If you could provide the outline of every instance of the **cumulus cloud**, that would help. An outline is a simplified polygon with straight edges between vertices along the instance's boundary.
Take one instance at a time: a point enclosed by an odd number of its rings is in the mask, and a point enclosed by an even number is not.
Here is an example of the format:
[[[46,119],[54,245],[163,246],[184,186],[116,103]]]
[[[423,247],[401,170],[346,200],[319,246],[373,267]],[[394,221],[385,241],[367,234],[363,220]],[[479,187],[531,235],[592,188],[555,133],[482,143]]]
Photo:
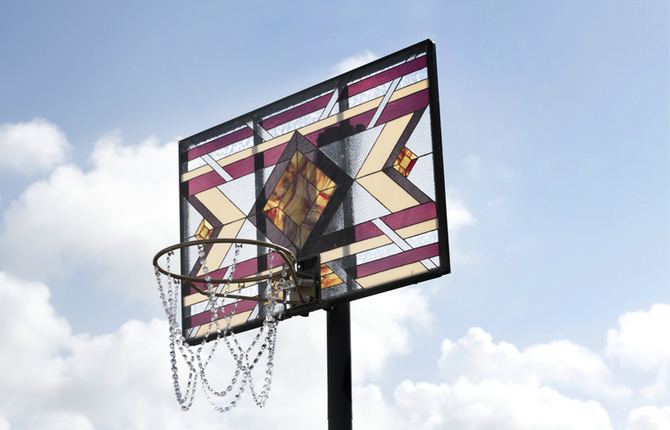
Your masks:
[[[545,387],[534,387],[522,384],[506,383],[496,380],[486,380],[479,383],[474,383],[466,379],[461,379],[452,385],[404,382],[396,390],[394,396],[399,407],[406,412],[405,417],[409,418],[409,428],[435,429],[440,428],[477,429],[498,428],[539,430],[550,429],[608,429],[612,429],[607,413],[598,402],[571,399]]]
[[[72,334],[69,325],[51,306],[47,285],[22,280],[0,271],[0,344],[0,365],[13,372],[0,372],[0,391],[13,394],[0,403],[0,428],[34,430],[49,428],[98,429],[133,429],[150,428],[183,429],[244,427],[248,429],[265,428],[270,423],[276,429],[317,428],[326,426],[326,325],[323,311],[306,318],[294,318],[280,323],[275,364],[275,377],[270,399],[265,409],[257,409],[247,392],[234,412],[222,415],[210,409],[201,391],[197,391],[195,405],[189,413],[182,413],[173,395],[167,343],[167,324],[164,320],[128,321],[112,333],[96,336]],[[506,342],[494,343],[491,335],[476,327],[457,341],[444,340],[437,378],[428,382],[406,381],[397,386],[391,399],[385,399],[380,387],[369,383],[393,356],[411,351],[413,330],[426,330],[432,317],[422,290],[410,287],[381,295],[378,300],[360,301],[352,308],[355,363],[361,367],[355,371],[354,402],[356,426],[368,429],[449,429],[462,430],[497,428],[524,429],[613,429],[604,404],[619,406],[627,391],[612,382],[613,377],[602,356],[568,341],[556,341],[520,349]],[[659,429],[667,427],[670,406],[637,406],[628,413],[628,430]],[[226,387],[235,367],[225,348],[219,348],[208,376],[217,389]],[[254,332],[240,336],[243,344],[251,340]]]
[[[5,369],[0,374],[0,389],[4,394],[0,416],[19,409],[32,407],[60,385],[63,381],[64,359],[58,354],[62,349],[67,348],[71,339],[70,327],[63,317],[58,316],[49,302],[50,292],[46,285],[35,282],[26,282],[0,271],[0,346],[0,369]]]
[[[366,429],[424,429],[429,430],[445,428],[461,430],[499,428],[520,429],[612,429],[610,418],[604,406],[596,399],[604,397],[613,403],[632,394],[628,388],[612,384],[613,376],[601,356],[583,347],[567,341],[559,341],[536,345],[520,351],[513,345],[505,342],[493,343],[491,335],[478,328],[473,328],[462,338],[455,342],[445,339],[442,345],[442,355],[438,363],[443,382],[421,382],[405,381],[397,387],[391,400],[385,400],[378,386],[373,385],[359,386],[355,391],[355,401],[374,414],[375,419],[359,412],[356,418],[361,421]],[[378,423],[376,417],[383,417]]]
[[[619,317],[619,329],[610,329],[607,334],[607,344],[606,351],[607,355],[620,361],[622,365],[647,370],[654,370],[670,364],[670,305],[664,304],[656,304],[648,311],[628,312]]]
[[[366,429],[373,430],[418,429],[431,430],[448,428],[458,430],[493,429],[523,429],[544,430],[563,429],[612,430],[607,411],[597,402],[572,399],[546,387],[538,387],[495,380],[486,380],[476,383],[464,377],[452,384],[440,384],[406,381],[397,386],[392,404],[386,404],[377,386],[359,387],[355,392],[356,404],[364,405],[372,414],[358,413],[355,417]]]
[[[86,267],[98,270],[116,285],[133,294],[139,281],[146,285],[151,282],[150,261],[156,251],[178,241],[178,199],[176,161],[177,154],[176,143],[161,145],[153,138],[134,146],[123,146],[119,135],[113,133],[103,137],[97,142],[91,158],[93,168],[86,172],[73,165],[61,165],[48,178],[33,184],[5,211],[5,228],[1,244],[7,268],[44,281],[48,276],[68,274],[76,268]]]
[[[565,340],[536,345],[530,347],[521,352],[515,346],[505,342],[493,343],[491,335],[480,328],[471,328],[466,336],[454,343],[444,339],[442,346],[442,355],[438,363],[442,376],[448,381],[454,381],[463,375],[475,382],[481,382],[491,378],[505,382],[518,383],[536,387],[543,385],[563,387],[569,386],[573,389],[578,389],[592,396],[597,395],[612,397],[626,397],[631,395],[630,389],[613,383],[613,374],[600,356],[584,347]]]
[[[334,68],[334,74],[337,75],[347,72],[375,60],[379,57],[370,51],[366,50],[353,56],[347,58],[337,63]]]
[[[427,296],[418,288],[403,288],[352,303],[352,356],[356,357],[352,371],[352,378],[355,383],[361,383],[367,378],[377,379],[384,373],[386,362],[393,356],[399,354],[406,354],[410,352],[412,339],[410,328],[413,327],[427,330],[434,317],[429,309]]]
[[[141,428],[152,419],[159,423],[172,417],[167,406],[170,400],[168,361],[166,337],[167,323],[156,320],[149,323],[131,321],[123,325],[117,332],[101,336],[72,335],[66,321],[56,314],[49,300],[48,288],[44,284],[21,281],[0,271],[0,313],[4,330],[0,331],[0,365],[9,371],[0,372],[0,390],[7,394],[0,405],[0,414],[7,423],[20,423],[7,428],[46,429],[94,429],[94,422],[104,423],[103,428]]]
[[[95,428],[89,419],[83,415],[64,412],[49,414],[39,412],[30,419],[26,430],[94,430]]]
[[[33,430],[66,428],[71,429],[134,429],[155,428],[178,429],[221,428],[244,425],[249,428],[265,428],[269,422],[278,421],[272,426],[279,429],[295,429],[296,408],[306,429],[325,424],[326,411],[325,334],[325,319],[322,312],[308,319],[298,318],[281,322],[275,362],[276,375],[270,401],[265,409],[257,409],[247,392],[234,414],[222,415],[210,409],[201,391],[197,392],[194,407],[189,413],[182,412],[174,398],[169,361],[167,322],[162,320],[142,321],[129,321],[112,333],[96,336],[72,334],[66,321],[56,313],[50,303],[48,287],[40,283],[23,281],[0,271],[0,316],[3,329],[0,333],[0,365],[9,371],[0,372],[0,390],[7,394],[0,403],[0,428]],[[221,347],[214,357],[209,377],[217,389],[227,386],[235,368],[226,348]],[[242,343],[250,341],[250,336],[242,336]],[[249,427],[249,417],[256,417],[253,425]],[[187,377],[182,365],[182,381]]]
[[[670,405],[662,408],[651,406],[647,406],[635,409],[630,412],[628,420],[628,426],[627,430],[665,430],[670,429]]]
[[[471,212],[462,200],[451,197],[448,196],[447,200],[448,220],[450,232],[455,232],[467,226],[471,226],[475,225],[477,221]]]
[[[7,123],[0,125],[0,151],[3,155],[0,159],[0,168],[25,175],[31,175],[46,172],[65,161],[71,148],[64,133],[55,125],[44,119],[37,118],[29,122],[22,122],[14,124]]]

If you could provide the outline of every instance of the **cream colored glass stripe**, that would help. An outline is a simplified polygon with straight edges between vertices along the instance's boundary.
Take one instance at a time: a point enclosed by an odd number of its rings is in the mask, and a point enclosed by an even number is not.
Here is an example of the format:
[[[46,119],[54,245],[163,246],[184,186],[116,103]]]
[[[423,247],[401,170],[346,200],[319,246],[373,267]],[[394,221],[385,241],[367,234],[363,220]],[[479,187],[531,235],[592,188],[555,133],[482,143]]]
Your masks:
[[[320,258],[321,264],[325,263],[372,249],[392,243],[391,239],[384,235],[379,236],[367,239],[321,253]]]
[[[362,186],[388,209],[394,213],[410,207],[419,205],[419,202],[415,199],[400,186],[383,172],[379,172],[357,179],[357,182]]]
[[[213,170],[212,167],[208,165],[204,165],[188,172],[184,173],[181,178],[182,182],[185,182],[196,177],[200,176]]]
[[[368,288],[420,274],[429,271],[421,262],[415,262],[409,264],[359,278],[355,281],[364,288]]]
[[[209,297],[198,292],[191,294],[184,297],[183,304],[184,306],[188,306],[205,301],[209,299]],[[231,294],[248,295],[252,293],[247,292],[249,288],[256,286],[258,283],[248,284],[241,288],[239,284],[230,284],[227,292]],[[224,288],[225,284],[216,284],[214,287],[217,293],[222,293]],[[253,295],[257,295],[254,290]],[[249,275],[252,276],[258,276],[256,275]],[[210,290],[206,290],[209,292]]]
[[[389,102],[392,102],[428,88],[428,80],[424,80],[400,89],[394,92]]]
[[[195,197],[224,225],[241,219],[245,217],[245,214],[240,211],[218,188],[214,187],[196,194]]]
[[[249,310],[241,313],[233,315],[231,319],[230,326],[233,327],[246,323],[253,310]],[[199,337],[204,336],[207,330],[209,323],[201,325],[195,337]],[[226,327],[226,323],[224,319],[219,319],[219,324],[221,331],[225,331]],[[212,327],[212,333],[216,333],[216,327],[214,324]]]
[[[437,219],[429,219],[431,220],[424,221],[420,223],[401,228],[396,230],[396,232],[400,237],[405,238],[411,237],[423,233],[437,229]]]

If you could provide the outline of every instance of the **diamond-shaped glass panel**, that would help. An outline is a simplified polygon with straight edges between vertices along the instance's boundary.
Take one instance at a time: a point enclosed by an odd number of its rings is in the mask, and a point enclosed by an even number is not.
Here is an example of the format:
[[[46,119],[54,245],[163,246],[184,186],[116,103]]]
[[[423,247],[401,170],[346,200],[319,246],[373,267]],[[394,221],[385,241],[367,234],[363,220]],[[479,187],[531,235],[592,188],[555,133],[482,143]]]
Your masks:
[[[303,246],[324,210],[336,188],[336,184],[319,169],[306,157],[300,151],[296,151],[274,189],[264,208],[264,212],[267,218],[299,248]]]

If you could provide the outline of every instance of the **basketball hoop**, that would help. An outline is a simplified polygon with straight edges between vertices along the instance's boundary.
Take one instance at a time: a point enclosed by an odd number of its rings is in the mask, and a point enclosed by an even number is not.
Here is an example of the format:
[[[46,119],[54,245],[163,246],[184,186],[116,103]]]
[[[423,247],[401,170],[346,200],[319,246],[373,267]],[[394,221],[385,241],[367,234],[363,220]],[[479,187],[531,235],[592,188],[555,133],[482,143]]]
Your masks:
[[[153,262],[159,293],[169,325],[170,353],[173,384],[177,401],[186,412],[192,405],[199,377],[206,397],[212,407],[219,412],[227,412],[236,406],[247,384],[255,402],[261,408],[265,406],[272,384],[277,327],[278,322],[287,306],[296,306],[314,301],[313,297],[304,293],[314,286],[314,279],[310,276],[295,270],[296,260],[292,252],[285,248],[266,242],[242,239],[207,239],[178,244],[164,249],[157,253]],[[205,306],[211,313],[211,318],[206,327],[202,342],[194,347],[187,343],[177,318],[181,304],[179,294],[181,283],[208,297]],[[239,303],[244,300],[264,302],[265,317],[258,333],[246,348],[241,345],[231,324]],[[220,391],[214,390],[207,377],[206,370],[222,339],[237,366],[228,386]],[[273,251],[268,253],[268,270],[263,274],[241,278],[232,278],[244,244],[266,248]],[[205,258],[205,245],[234,244],[234,257],[223,279],[215,279],[210,275]],[[201,277],[186,276],[171,272],[169,262],[175,251],[197,245]],[[263,387],[259,392],[254,387],[252,371],[266,353],[267,360]],[[259,284],[259,291],[261,283],[265,283],[262,293],[252,297],[230,293],[232,285],[239,291],[249,285]],[[178,352],[185,361],[190,373],[185,388],[180,384],[177,363]],[[231,395],[237,385],[237,392],[227,406],[221,406],[215,403],[215,397],[223,398]],[[203,357],[204,346],[210,336],[215,334],[208,357]],[[274,252],[284,260],[279,268],[274,268]],[[159,259],[165,256],[165,269],[159,265]],[[166,288],[163,287],[162,276],[167,276]],[[229,305],[227,310],[222,309],[225,304]],[[265,332],[263,342],[258,343]]]
[[[183,410],[190,409],[199,378],[208,400],[217,411],[225,412],[236,406],[242,392],[250,390],[257,405],[264,407],[271,387],[278,320],[324,310],[327,314],[328,410],[329,428],[352,429],[350,302],[439,277],[450,272],[446,202],[435,45],[426,40],[179,141],[179,184],[180,244],[160,251],[153,262],[163,305],[169,321],[172,372],[176,396]],[[219,343],[230,353],[236,366],[230,383],[220,392],[211,387],[206,370]],[[180,353],[189,368],[187,384],[180,385],[176,358]],[[263,382],[256,391],[251,373],[264,365]],[[244,348],[234,335],[258,329]],[[170,272],[170,258],[179,249],[181,269]],[[270,243],[245,239],[262,238]]]

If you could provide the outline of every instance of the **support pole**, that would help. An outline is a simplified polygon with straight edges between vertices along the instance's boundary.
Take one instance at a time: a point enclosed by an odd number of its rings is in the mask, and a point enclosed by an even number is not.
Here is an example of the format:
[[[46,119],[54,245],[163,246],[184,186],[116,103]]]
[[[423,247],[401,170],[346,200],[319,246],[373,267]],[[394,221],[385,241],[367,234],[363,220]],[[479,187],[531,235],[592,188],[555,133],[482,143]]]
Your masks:
[[[352,430],[352,393],[351,370],[351,347],[350,324],[350,303],[346,302],[335,306],[327,311],[327,355],[328,377],[328,430]]]

